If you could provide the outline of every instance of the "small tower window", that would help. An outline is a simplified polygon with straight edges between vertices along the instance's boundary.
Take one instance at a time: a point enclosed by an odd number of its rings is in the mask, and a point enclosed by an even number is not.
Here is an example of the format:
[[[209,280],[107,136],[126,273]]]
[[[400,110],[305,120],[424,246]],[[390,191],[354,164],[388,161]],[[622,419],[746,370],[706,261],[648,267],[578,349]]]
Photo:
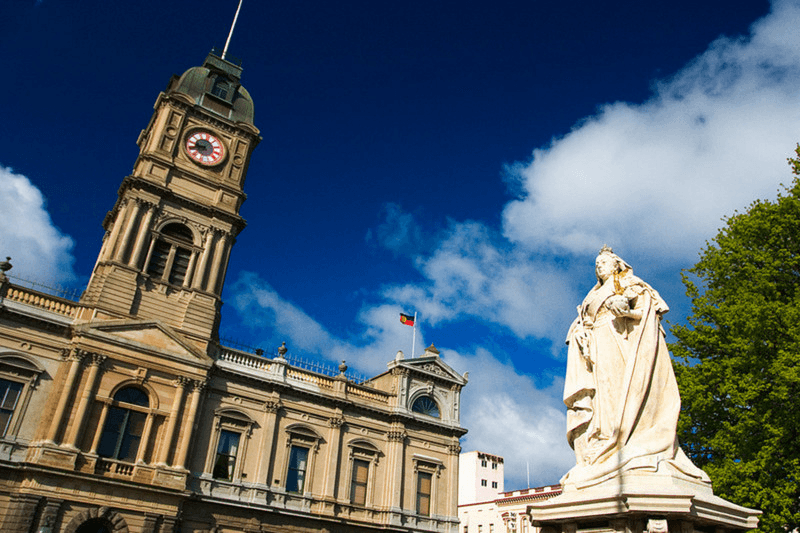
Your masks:
[[[147,269],[149,275],[175,285],[182,285],[185,281],[192,253],[192,246],[193,236],[190,229],[180,223],[172,223],[163,228],[158,239],[153,246],[152,253]]]
[[[229,82],[222,77],[218,77],[215,81],[210,94],[227,101],[229,100],[229,96],[231,89]]]

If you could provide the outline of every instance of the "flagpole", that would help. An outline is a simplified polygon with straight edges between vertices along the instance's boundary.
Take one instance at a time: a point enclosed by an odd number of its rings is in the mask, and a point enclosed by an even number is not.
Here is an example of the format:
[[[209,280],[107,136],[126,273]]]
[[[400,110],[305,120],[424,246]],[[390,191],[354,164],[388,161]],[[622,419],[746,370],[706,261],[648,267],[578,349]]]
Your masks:
[[[415,343],[416,333],[417,317],[417,313],[415,310],[413,326],[412,345],[412,354],[411,358],[413,359],[415,356]]]
[[[242,0],[239,0],[238,6],[234,17],[232,25],[221,56],[221,59],[225,59],[234,29],[238,19],[239,14],[242,4]]]

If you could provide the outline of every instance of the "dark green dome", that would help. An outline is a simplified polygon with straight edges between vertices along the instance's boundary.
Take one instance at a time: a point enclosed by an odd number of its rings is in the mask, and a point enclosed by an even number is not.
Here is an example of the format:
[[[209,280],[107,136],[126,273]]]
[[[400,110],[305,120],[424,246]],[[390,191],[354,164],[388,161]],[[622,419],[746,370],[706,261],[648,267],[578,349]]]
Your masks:
[[[210,53],[203,66],[189,68],[167,92],[181,93],[190,97],[201,107],[235,122],[254,123],[254,107],[252,99],[248,92],[240,83],[241,68]]]

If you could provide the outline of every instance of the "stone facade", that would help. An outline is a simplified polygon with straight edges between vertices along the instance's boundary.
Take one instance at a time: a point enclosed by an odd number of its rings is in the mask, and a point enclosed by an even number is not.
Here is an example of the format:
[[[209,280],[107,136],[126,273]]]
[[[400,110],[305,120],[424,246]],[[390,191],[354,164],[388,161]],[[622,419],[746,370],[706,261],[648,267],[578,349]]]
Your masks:
[[[80,301],[74,302],[12,284],[4,274],[9,265],[0,263],[0,476],[0,530],[7,532],[286,532],[376,531],[456,533],[459,439],[466,431],[460,425],[460,393],[467,380],[447,366],[432,345],[421,358],[405,359],[399,351],[384,373],[360,384],[347,378],[343,366],[339,375],[314,372],[295,366],[285,347],[268,357],[221,346],[218,337],[220,298],[232,245],[245,224],[239,213],[249,158],[261,137],[253,122],[253,101],[240,83],[241,68],[210,54],[203,65],[173,78],[157,99],[153,117],[138,139],[140,152],[131,175],[123,179],[117,201],[103,223],[107,231],[92,276]]]

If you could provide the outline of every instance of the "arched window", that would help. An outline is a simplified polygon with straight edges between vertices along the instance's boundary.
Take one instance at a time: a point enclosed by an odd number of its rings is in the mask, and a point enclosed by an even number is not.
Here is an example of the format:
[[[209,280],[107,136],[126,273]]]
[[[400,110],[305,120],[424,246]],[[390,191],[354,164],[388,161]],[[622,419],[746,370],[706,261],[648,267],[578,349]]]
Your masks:
[[[150,276],[172,284],[181,285],[185,281],[192,253],[193,235],[190,229],[181,223],[170,223],[161,230],[153,247],[147,271]]]
[[[109,409],[98,449],[99,456],[125,461],[134,461],[137,455],[149,407],[149,401],[146,393],[136,387],[126,387],[121,389],[114,395],[113,404]]]
[[[418,413],[424,414],[433,417],[439,418],[440,416],[439,408],[434,399],[429,396],[421,396],[415,400],[412,406],[412,411]]]

